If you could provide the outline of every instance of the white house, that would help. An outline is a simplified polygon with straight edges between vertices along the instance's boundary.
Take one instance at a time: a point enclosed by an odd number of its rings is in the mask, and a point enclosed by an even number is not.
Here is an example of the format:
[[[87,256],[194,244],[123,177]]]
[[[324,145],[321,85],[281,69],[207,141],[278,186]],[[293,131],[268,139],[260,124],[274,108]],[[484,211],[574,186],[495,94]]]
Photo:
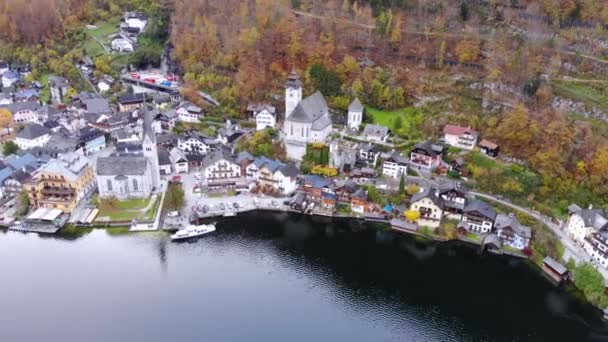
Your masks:
[[[201,118],[204,117],[204,113],[201,108],[189,102],[185,101],[180,104],[176,110],[177,116],[177,120],[184,122],[194,123],[198,123]]]
[[[197,132],[185,137],[178,137],[178,148],[188,154],[196,154],[200,155],[209,153],[210,147],[206,142],[211,139]]]
[[[410,166],[416,169],[426,171],[430,171],[434,169],[440,165],[443,157],[444,147],[440,145],[435,144],[431,141],[427,141],[418,144],[410,151]]]
[[[329,109],[323,95],[317,91],[312,95],[302,100],[302,85],[297,75],[293,71],[289,76],[289,78],[285,85],[286,91],[285,99],[286,113],[286,117],[283,128],[284,139],[302,143],[320,142],[325,141],[326,137],[331,133],[332,127],[332,122],[329,113]]]
[[[38,115],[37,111],[42,107],[38,102],[32,101],[25,102],[19,102],[11,103],[5,107],[12,113],[13,119],[15,123],[25,123],[29,122],[33,123],[38,122]]]
[[[569,208],[570,215],[567,223],[566,230],[570,236],[574,238],[577,241],[582,243],[586,237],[593,233],[608,229],[608,215],[604,210],[591,206],[587,209],[582,209],[575,205],[571,205]]]
[[[463,210],[462,220],[458,227],[477,234],[486,234],[492,232],[497,214],[495,210],[486,203],[479,200],[469,200]]]
[[[368,141],[379,142],[386,142],[389,136],[390,132],[388,128],[380,125],[369,124],[365,126],[365,127],[362,133],[362,137]]]
[[[274,106],[269,105],[265,105],[260,107],[258,111],[254,112],[254,115],[256,123],[256,130],[258,131],[263,130],[269,127],[274,128],[276,124],[276,111]]]
[[[296,191],[297,187],[298,187],[297,178],[299,171],[295,166],[283,163],[279,161],[273,160],[263,157],[259,158],[255,158],[253,162],[248,165],[246,169],[246,178],[248,181],[255,182],[260,188],[272,190],[274,192],[283,195],[288,195]]]
[[[364,109],[361,103],[357,97],[348,107],[348,114],[347,127],[352,130],[358,131],[362,121]]]
[[[393,151],[390,156],[383,161],[382,170],[382,174],[385,176],[390,177],[394,179],[400,179],[402,175],[407,175],[407,171],[408,159],[402,156],[400,152],[396,151]]]
[[[235,162],[234,158],[221,150],[209,154],[203,159],[201,167],[204,185],[210,190],[219,190],[232,188],[236,187],[241,178],[241,166]]]
[[[128,37],[123,35],[119,35],[119,36],[113,39],[111,43],[111,48],[113,51],[122,52],[132,52],[134,51],[135,43],[133,40]]]
[[[592,233],[585,238],[583,245],[584,250],[590,255],[592,259],[599,263],[603,268],[608,268],[608,231],[604,230],[594,233]]]
[[[147,23],[147,19],[143,13],[137,12],[126,12],[124,16],[124,20],[128,27],[130,28],[137,29],[139,33],[143,32]]]
[[[115,83],[115,79],[109,76],[105,75],[99,79],[97,83],[97,87],[101,93],[108,92]]]
[[[468,191],[469,191],[462,183],[454,181],[443,181],[438,185],[439,195],[443,201],[443,207],[447,217],[454,219],[461,220],[464,208],[466,204]]]
[[[175,147],[170,151],[170,159],[174,169],[176,173],[188,173],[189,169],[189,162],[185,154],[179,149]]]
[[[421,189],[420,192],[412,196],[409,209],[420,213],[420,217],[417,222],[419,226],[426,227],[436,228],[440,226],[443,215],[443,207],[442,200],[439,196],[437,189],[431,188]]]
[[[446,125],[443,130],[445,142],[450,145],[455,147],[464,149],[471,150],[476,146],[479,134],[474,130],[469,127],[464,127],[453,125]]]
[[[34,123],[26,124],[23,129],[16,134],[15,142],[19,147],[20,149],[24,150],[36,147],[42,147],[49,141],[50,137],[50,130],[44,126]]]
[[[2,73],[2,84],[3,88],[7,88],[10,87],[16,82],[20,79],[19,73],[15,71],[9,70]]]

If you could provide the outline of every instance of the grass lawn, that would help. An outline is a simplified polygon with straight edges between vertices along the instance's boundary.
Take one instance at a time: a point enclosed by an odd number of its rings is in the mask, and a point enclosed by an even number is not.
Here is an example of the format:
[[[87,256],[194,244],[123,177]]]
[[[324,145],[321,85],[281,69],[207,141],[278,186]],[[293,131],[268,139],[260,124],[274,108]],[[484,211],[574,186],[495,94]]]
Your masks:
[[[481,239],[479,235],[469,232],[466,236],[467,239],[478,243],[481,243]]]
[[[595,107],[604,111],[608,110],[608,85],[604,84],[594,84],[571,82],[553,82],[554,93],[559,96],[582,102],[591,107]]]
[[[118,32],[118,28],[120,19],[115,18],[107,21],[98,23],[96,24],[97,28],[93,29],[86,29],[87,33],[101,40],[105,39],[109,35]]]
[[[105,51],[99,43],[92,38],[88,37],[84,43],[83,47],[86,54],[87,55],[94,59],[95,58],[105,54]]]
[[[373,123],[388,127],[394,134],[399,136],[404,139],[408,140],[421,139],[421,134],[418,128],[424,119],[423,111],[419,108],[413,107],[409,107],[397,110],[381,110],[370,107],[366,107],[366,111],[367,115],[371,116]],[[394,127],[398,117],[401,117],[401,127]]]
[[[48,86],[48,79],[50,75],[50,74],[46,73],[41,75],[38,81],[40,82],[43,87],[40,92],[39,94],[40,100],[42,103],[46,103],[49,101],[50,97],[50,89]]]
[[[159,207],[160,198],[157,198],[152,206],[145,214],[143,218],[143,219],[148,220],[154,220],[155,217],[158,209]]]
[[[112,220],[117,221],[126,221],[136,219],[142,216],[141,209],[144,209],[150,200],[149,197],[145,199],[132,199],[121,201],[117,200],[110,204],[107,201],[101,200],[98,206],[100,211],[98,218],[108,217]],[[157,206],[150,209],[155,211]],[[96,202],[95,198],[92,202]]]

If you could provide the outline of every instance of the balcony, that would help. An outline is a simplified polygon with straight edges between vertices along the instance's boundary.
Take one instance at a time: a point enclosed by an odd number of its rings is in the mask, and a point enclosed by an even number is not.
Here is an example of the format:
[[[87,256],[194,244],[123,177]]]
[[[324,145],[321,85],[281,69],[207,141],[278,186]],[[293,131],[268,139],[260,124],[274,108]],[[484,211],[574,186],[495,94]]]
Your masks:
[[[47,186],[41,189],[41,193],[44,195],[57,196],[70,196],[74,195],[74,189],[65,187],[55,187]]]

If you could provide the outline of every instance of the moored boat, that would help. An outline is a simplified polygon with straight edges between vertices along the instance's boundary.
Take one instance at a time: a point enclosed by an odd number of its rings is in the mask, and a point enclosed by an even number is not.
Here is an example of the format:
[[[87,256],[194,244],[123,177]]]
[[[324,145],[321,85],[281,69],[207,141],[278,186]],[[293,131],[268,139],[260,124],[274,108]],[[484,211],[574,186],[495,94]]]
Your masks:
[[[177,231],[176,233],[171,235],[171,240],[176,241],[183,240],[200,236],[210,233],[216,230],[215,225],[213,224],[206,225],[189,225],[185,228]]]

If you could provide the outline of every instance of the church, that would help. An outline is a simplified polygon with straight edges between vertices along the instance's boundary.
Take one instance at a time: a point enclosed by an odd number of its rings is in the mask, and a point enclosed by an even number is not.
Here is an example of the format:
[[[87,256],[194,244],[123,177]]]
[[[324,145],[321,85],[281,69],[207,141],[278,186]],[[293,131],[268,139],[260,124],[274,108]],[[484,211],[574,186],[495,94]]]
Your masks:
[[[151,113],[144,107],[143,133],[141,141],[135,143],[135,146],[131,146],[127,149],[122,150],[117,147],[116,151],[107,157],[101,157],[97,159],[96,175],[100,198],[106,198],[115,197],[122,200],[132,198],[144,198],[149,197],[154,190],[159,188],[161,183],[159,170],[158,155],[155,132],[152,127],[153,118]]]
[[[318,91],[306,98],[302,99],[302,84],[297,74],[292,70],[285,85],[286,92],[285,95],[285,114],[286,116],[283,128],[283,134],[287,142],[303,143],[324,142],[332,130],[332,124],[327,103],[323,95]]]

